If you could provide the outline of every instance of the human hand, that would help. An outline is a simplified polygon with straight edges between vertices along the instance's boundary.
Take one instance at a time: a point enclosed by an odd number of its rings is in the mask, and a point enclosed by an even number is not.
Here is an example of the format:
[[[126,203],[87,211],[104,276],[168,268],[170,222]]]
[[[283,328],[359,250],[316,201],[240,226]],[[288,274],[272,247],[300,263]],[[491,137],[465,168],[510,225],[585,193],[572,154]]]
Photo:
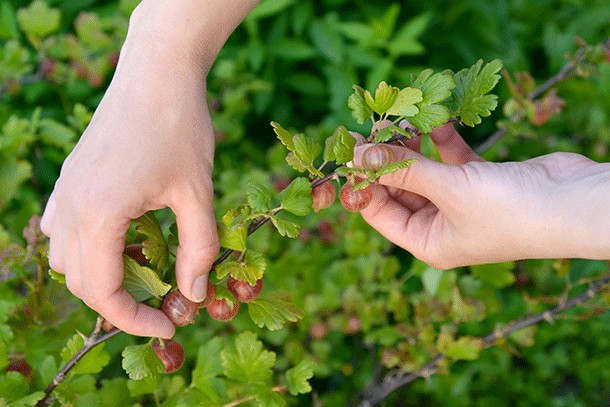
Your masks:
[[[610,217],[607,210],[590,190],[607,197],[610,189],[608,165],[596,163],[583,156],[570,153],[555,153],[523,162],[491,163],[474,154],[450,123],[433,131],[431,136],[443,161],[439,163],[420,156],[418,140],[408,140],[408,148],[393,146],[398,161],[414,157],[419,159],[407,169],[381,177],[378,183],[373,185],[373,202],[361,212],[366,221],[391,241],[409,251],[416,257],[435,267],[445,269],[465,265],[488,263],[526,258],[573,257],[610,258],[608,236],[610,229]],[[356,147],[354,163],[360,167],[362,154],[366,146]]]
[[[114,79],[95,113],[89,126],[64,164],[42,219],[41,229],[50,239],[49,263],[54,270],[65,274],[68,289],[119,329],[135,335],[168,338],[174,335],[174,326],[161,311],[136,302],[122,287],[125,235],[131,221],[147,211],[168,207],[174,211],[177,220],[180,244],[176,260],[176,276],[179,289],[190,300],[198,302],[204,300],[207,283],[207,275],[219,248],[212,202],[213,192],[211,177],[214,148],[214,140],[210,117],[205,102],[205,74],[201,67],[177,63],[178,53],[149,52],[141,41],[132,48],[128,36]]]

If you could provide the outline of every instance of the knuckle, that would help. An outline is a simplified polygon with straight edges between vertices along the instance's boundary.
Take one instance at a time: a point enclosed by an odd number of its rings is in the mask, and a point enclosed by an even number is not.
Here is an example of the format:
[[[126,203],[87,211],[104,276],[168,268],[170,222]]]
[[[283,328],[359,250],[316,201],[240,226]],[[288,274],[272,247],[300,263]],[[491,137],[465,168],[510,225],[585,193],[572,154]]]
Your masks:
[[[69,291],[74,295],[80,298],[81,298],[81,288],[77,278],[75,278],[68,274],[66,274],[66,285]]]

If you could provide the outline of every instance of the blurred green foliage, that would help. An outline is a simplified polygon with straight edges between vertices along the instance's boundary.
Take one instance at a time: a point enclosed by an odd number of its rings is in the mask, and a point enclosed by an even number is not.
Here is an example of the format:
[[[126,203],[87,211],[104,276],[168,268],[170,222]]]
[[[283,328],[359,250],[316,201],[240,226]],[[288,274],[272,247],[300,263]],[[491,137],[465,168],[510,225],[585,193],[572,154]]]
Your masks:
[[[300,321],[275,332],[261,330],[242,314],[229,325],[209,320],[180,330],[177,335],[187,351],[187,368],[152,385],[126,379],[119,357],[124,346],[141,342],[124,334],[105,344],[110,357],[101,373],[73,375],[59,389],[62,399],[80,405],[130,405],[134,403],[176,405],[202,400],[203,355],[198,358],[198,346],[220,347],[209,338],[222,337],[230,347],[239,332],[253,331],[276,356],[274,368],[283,373],[304,359],[316,361],[312,395],[286,396],[290,405],[345,405],[369,382],[379,366],[412,370],[424,364],[439,350],[452,346],[455,362],[443,374],[419,380],[388,398],[386,405],[506,406],[513,405],[568,406],[601,406],[610,403],[610,315],[607,303],[597,301],[591,309],[567,312],[561,319],[517,334],[499,346],[479,352],[465,342],[456,345],[455,337],[483,337],[499,324],[544,309],[560,300],[567,284],[609,272],[605,262],[534,260],[460,269],[443,272],[431,268],[399,250],[383,257],[390,245],[359,218],[336,205],[321,214],[306,218],[300,239],[288,240],[263,227],[249,239],[248,245],[269,258],[265,291],[288,291],[306,316]],[[500,59],[511,77],[527,71],[538,85],[556,73],[577,50],[576,39],[595,45],[610,36],[610,13],[606,0],[481,0],[412,2],[327,0],[316,1],[264,0],[227,41],[210,73],[208,98],[217,138],[215,181],[218,217],[243,202],[248,183],[257,182],[278,189],[296,174],[284,163],[285,149],[277,143],[269,122],[277,121],[322,142],[339,124],[355,131],[364,129],[353,120],[346,103],[354,83],[372,91],[381,79],[400,87],[408,85],[410,76],[426,68],[459,70],[480,60]],[[32,214],[40,214],[58,176],[61,164],[84,130],[111,79],[130,13],[139,1],[63,0],[0,0],[0,282],[0,369],[22,356],[33,367],[33,378],[26,379],[11,372],[0,374],[0,390],[11,388],[22,396],[43,389],[62,364],[61,351],[77,329],[89,333],[95,316],[53,280],[38,286],[41,259],[31,258],[42,246],[21,234]],[[514,127],[484,155],[489,160],[521,160],[556,151],[575,151],[598,161],[610,161],[610,64],[604,63],[597,72],[583,72],[556,85],[557,95],[566,102],[561,113],[538,125],[525,121]],[[492,133],[504,114],[500,108],[480,126],[462,131],[469,144],[478,145]],[[500,105],[511,97],[506,81],[500,83]],[[435,154],[424,139],[424,151]],[[599,315],[580,319],[590,311]]]

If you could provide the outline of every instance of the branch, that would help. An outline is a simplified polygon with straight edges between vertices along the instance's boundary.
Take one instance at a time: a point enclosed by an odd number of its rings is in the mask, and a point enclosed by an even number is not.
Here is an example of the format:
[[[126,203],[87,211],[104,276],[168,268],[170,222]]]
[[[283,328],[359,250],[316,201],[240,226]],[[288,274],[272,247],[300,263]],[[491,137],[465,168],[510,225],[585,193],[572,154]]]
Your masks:
[[[576,54],[573,60],[564,65],[559,71],[536,89],[529,93],[527,99],[533,101],[550,89],[559,82],[569,77],[577,67],[581,63],[585,60],[586,48],[581,48]],[[474,149],[477,154],[481,154],[491,147],[507,133],[507,128],[503,127],[500,128],[489,137],[481,144]],[[608,49],[610,48],[610,37],[600,44],[600,45]],[[522,117],[512,118],[510,120],[518,120]]]
[[[557,315],[566,310],[575,307],[584,303],[595,296],[603,289],[606,284],[610,283],[610,274],[605,274],[596,281],[591,283],[585,293],[571,298],[566,301],[562,301],[556,306],[541,313],[515,320],[511,322],[506,326],[491,333],[481,338],[484,349],[490,347],[499,341],[508,337],[515,332],[543,321],[550,321]],[[446,355],[440,353],[423,366],[417,370],[409,373],[404,372],[392,373],[387,374],[381,382],[372,383],[363,391],[359,407],[368,407],[379,404],[390,394],[397,389],[408,384],[421,377],[428,377],[436,372],[437,367],[440,362],[446,359]]]

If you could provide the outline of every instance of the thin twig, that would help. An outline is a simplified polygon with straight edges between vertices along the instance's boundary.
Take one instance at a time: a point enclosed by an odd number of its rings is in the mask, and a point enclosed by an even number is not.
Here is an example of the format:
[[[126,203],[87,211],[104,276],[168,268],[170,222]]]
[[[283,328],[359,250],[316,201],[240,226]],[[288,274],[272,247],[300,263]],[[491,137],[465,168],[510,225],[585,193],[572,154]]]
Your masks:
[[[589,287],[585,293],[574,297],[566,301],[562,301],[553,308],[537,314],[512,321],[503,328],[495,331],[481,338],[483,348],[491,347],[499,341],[508,337],[517,331],[544,321],[551,321],[560,313],[568,309],[575,307],[584,303],[595,296],[603,289],[606,284],[610,283],[610,274],[605,274],[594,282],[590,283]],[[361,400],[357,406],[368,407],[376,405],[382,401],[390,394],[397,389],[408,384],[421,377],[428,377],[436,372],[438,364],[446,358],[445,354],[440,353],[419,369],[410,373],[396,372],[389,373],[381,382],[372,383],[363,391]]]

